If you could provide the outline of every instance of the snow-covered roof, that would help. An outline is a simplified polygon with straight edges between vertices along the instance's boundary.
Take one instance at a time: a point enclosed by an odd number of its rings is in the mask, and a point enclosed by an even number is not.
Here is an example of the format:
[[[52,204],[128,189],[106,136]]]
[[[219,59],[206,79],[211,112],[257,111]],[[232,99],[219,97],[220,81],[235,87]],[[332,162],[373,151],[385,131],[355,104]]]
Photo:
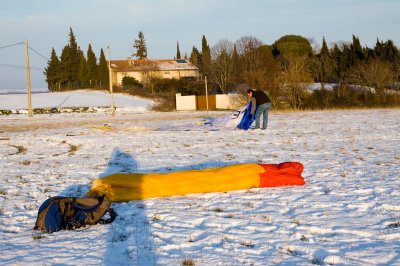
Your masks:
[[[159,70],[163,71],[184,70],[198,70],[198,68],[191,63],[185,59],[168,59],[152,60],[148,59],[144,60],[138,60],[128,59],[126,60],[111,60],[111,67],[114,71],[119,72],[139,71],[148,70]]]

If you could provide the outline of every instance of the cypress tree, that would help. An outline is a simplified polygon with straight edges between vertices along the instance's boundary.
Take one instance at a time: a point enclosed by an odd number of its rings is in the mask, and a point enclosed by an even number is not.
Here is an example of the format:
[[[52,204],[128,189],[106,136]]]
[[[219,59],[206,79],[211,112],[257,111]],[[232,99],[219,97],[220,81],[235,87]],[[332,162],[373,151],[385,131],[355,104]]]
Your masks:
[[[211,52],[205,36],[206,35],[203,35],[202,40],[202,45],[201,62],[201,66],[200,70],[203,74],[207,74],[209,71],[211,63]]]
[[[191,63],[200,69],[201,61],[201,55],[197,48],[194,46],[193,46],[191,54],[189,60]]]
[[[71,75],[70,64],[71,59],[70,58],[70,50],[68,45],[66,45],[62,50],[60,58],[60,63],[59,68],[60,72],[59,73],[60,81],[61,85],[68,85],[70,80],[72,79]]]
[[[340,49],[339,49],[337,44],[335,44],[333,48],[331,53],[332,55],[332,59],[334,63],[334,74],[336,82],[339,82],[340,72],[339,65],[340,57],[340,53],[341,53]]]
[[[136,40],[135,38],[135,44],[132,46],[136,49],[136,53],[133,53],[133,56],[137,57],[139,59],[147,59],[147,50],[146,43],[144,37],[144,35],[142,31],[140,31]]]
[[[95,85],[98,78],[97,61],[96,56],[93,51],[91,45],[92,44],[89,44],[87,54],[87,79],[89,83],[90,87],[91,86]]]
[[[87,64],[86,59],[83,52],[81,52],[80,55],[80,61],[78,69],[78,73],[79,87],[81,88],[85,88],[87,80]]]
[[[109,76],[108,63],[106,60],[103,49],[101,49],[100,53],[98,71],[98,78],[100,83],[99,85],[103,87],[106,86],[109,82]]]
[[[398,50],[396,46],[394,44],[392,40],[389,40],[384,43],[385,57],[386,60],[392,63],[392,62],[396,61],[396,60],[398,56]]]
[[[332,58],[334,63],[334,67],[335,77],[338,82],[342,77],[344,72],[350,67],[351,63],[351,53],[350,49],[347,45],[343,45],[343,49],[341,51],[337,44],[335,44],[335,45],[332,52]]]
[[[177,48],[176,59],[181,59],[181,56],[179,47],[179,43],[177,41]]]
[[[329,50],[327,46],[325,38],[323,37],[322,47],[320,52],[320,56],[322,57],[326,57],[329,56]]]
[[[383,43],[379,41],[379,40],[378,38],[374,48],[374,56],[382,59],[384,53],[383,44]]]
[[[48,64],[45,69],[44,74],[46,77],[46,81],[48,85],[48,90],[53,91],[58,90],[57,85],[59,81],[59,70],[60,62],[57,56],[54,48],[52,48],[50,60],[49,59]]]
[[[364,59],[364,55],[363,50],[361,46],[359,38],[353,35],[353,41],[350,47],[351,51],[351,64],[352,66],[357,65],[360,61]]]
[[[319,55],[318,56],[318,60],[320,60],[320,67],[321,65],[320,74],[320,81],[324,83],[332,79],[333,66],[332,68],[333,63],[329,50],[324,37],[323,38],[322,47]]]
[[[77,44],[76,39],[72,30],[70,27],[69,40],[69,44],[64,47],[60,58],[61,78],[61,82],[65,85],[69,87],[73,87],[77,85],[77,81],[79,80],[78,76],[79,64],[81,59],[80,56],[81,51]]]
[[[236,45],[234,45],[232,55],[233,73],[233,75],[235,82],[239,83],[240,81],[240,70],[241,72],[240,63],[240,57],[236,47]]]
[[[70,81],[75,81],[79,80],[78,75],[78,70],[82,52],[78,46],[77,43],[76,39],[72,30],[72,28],[70,28],[69,41],[69,46],[71,59],[70,63],[71,62],[70,68],[72,80]]]
[[[370,47],[367,47],[363,48],[363,51],[365,59],[367,60],[374,57],[374,53],[373,49],[369,48]]]

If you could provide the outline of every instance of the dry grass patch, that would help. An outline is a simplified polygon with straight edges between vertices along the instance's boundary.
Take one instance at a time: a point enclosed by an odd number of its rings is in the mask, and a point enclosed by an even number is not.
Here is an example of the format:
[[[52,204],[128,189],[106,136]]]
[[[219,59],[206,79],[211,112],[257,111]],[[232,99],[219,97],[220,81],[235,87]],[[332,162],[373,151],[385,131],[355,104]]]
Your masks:
[[[74,155],[76,151],[80,148],[80,145],[77,145],[69,144],[69,148],[68,153],[70,155]]]
[[[35,240],[39,240],[43,238],[45,238],[45,236],[41,234],[39,235],[32,235],[32,238]]]
[[[239,244],[243,246],[252,248],[255,247],[255,243],[254,245],[251,241],[244,240],[239,243]]]
[[[193,266],[195,265],[195,261],[193,259],[189,258],[186,258],[182,260],[181,265],[184,266]]]
[[[25,154],[27,150],[26,148],[20,145],[11,145],[9,146],[13,147],[17,149],[17,152],[10,154],[9,155]]]
[[[398,221],[391,223],[388,225],[388,228],[400,228],[400,222]]]
[[[215,212],[223,212],[223,210],[219,207],[217,207],[212,210]]]

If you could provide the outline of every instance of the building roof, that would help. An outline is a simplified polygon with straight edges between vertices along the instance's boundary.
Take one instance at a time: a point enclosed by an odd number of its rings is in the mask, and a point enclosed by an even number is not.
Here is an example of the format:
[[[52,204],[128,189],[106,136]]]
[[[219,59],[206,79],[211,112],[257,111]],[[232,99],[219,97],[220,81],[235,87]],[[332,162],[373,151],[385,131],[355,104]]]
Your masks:
[[[111,60],[111,67],[114,71],[119,72],[141,71],[146,70],[172,71],[175,70],[198,70],[198,68],[191,63],[185,59],[173,59],[151,60],[138,60],[129,59],[125,60]]]

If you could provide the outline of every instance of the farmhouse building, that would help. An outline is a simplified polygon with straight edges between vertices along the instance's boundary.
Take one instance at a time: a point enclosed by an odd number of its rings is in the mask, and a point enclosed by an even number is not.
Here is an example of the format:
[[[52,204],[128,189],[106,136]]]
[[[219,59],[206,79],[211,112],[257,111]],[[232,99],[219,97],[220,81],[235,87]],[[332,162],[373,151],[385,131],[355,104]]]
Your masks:
[[[152,60],[147,59],[145,60],[134,60],[129,58],[126,60],[111,60],[112,83],[115,85],[121,85],[123,77],[128,76],[134,78],[140,82],[144,82],[148,78],[176,79],[180,79],[184,78],[189,79],[199,79],[199,69],[187,60],[185,59],[174,59]]]

